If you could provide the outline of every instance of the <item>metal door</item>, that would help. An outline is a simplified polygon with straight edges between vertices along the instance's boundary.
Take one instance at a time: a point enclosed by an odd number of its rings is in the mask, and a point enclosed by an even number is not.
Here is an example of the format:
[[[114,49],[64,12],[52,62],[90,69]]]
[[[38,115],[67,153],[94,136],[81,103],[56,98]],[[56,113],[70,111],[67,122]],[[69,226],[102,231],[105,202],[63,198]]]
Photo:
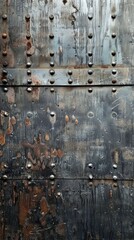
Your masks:
[[[0,196],[0,239],[5,240],[119,240],[133,240],[134,236],[134,122],[134,54],[134,30],[133,26],[134,18],[134,7],[133,0],[32,0],[6,0],[0,2],[0,23],[1,27],[0,50],[1,79],[0,84],[0,164],[1,176],[0,183],[1,187]]]

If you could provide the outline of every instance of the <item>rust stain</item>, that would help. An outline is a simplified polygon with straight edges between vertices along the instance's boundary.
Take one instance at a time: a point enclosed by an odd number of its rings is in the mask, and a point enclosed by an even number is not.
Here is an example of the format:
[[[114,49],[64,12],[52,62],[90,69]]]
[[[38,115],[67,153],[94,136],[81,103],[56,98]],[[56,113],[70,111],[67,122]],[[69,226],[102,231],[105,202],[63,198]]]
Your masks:
[[[11,123],[10,119],[9,117],[8,125],[8,129],[7,127],[6,134],[8,135],[12,134],[13,130],[13,127]]]
[[[46,141],[49,141],[50,139],[50,137],[48,133],[46,133],[45,138]]]
[[[29,118],[27,116],[25,119],[25,125],[27,126],[31,126],[31,122]]]
[[[3,151],[1,149],[0,151],[0,157],[4,156],[3,155]]]
[[[30,195],[22,192],[20,192],[19,208],[19,219],[20,225],[21,225],[23,226],[27,217],[29,211],[31,199]]]
[[[119,152],[116,150],[115,149],[114,156],[114,160],[117,165],[119,161]]]
[[[66,123],[70,122],[69,121],[69,116],[67,115],[66,114],[65,119]]]
[[[57,233],[61,236],[65,236],[66,228],[66,224],[65,223],[61,223],[57,225],[56,228],[56,233]]]
[[[1,146],[5,145],[6,140],[5,139],[5,135],[1,130],[0,132],[0,144]]]
[[[76,118],[75,123],[77,126],[79,122],[78,123],[78,119],[77,120]]]
[[[15,125],[16,123],[17,122],[15,117],[13,116],[12,116],[10,121],[12,125]]]
[[[59,149],[57,151],[57,156],[60,158],[62,158],[64,155],[63,151]]]
[[[48,212],[49,210],[48,204],[45,197],[42,197],[40,201],[41,214],[42,212],[45,216]]]
[[[15,103],[15,92],[14,88],[10,87],[8,89],[8,93],[7,91],[6,95],[8,99],[8,103],[11,104]]]

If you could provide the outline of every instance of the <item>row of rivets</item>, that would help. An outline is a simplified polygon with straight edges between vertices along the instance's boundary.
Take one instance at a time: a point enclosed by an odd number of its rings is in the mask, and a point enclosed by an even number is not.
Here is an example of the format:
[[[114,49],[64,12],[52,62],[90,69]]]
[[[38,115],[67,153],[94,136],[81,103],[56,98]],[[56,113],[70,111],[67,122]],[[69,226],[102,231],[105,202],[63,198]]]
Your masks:
[[[116,58],[115,60],[116,55],[116,51],[113,50],[111,53],[112,57],[112,64],[111,62],[112,67],[115,67],[116,65]],[[116,14],[114,13],[111,14],[111,18],[114,22],[116,18]],[[115,76],[116,76],[117,72],[117,70],[115,69],[112,70],[112,75]],[[115,39],[116,37],[116,33],[114,33],[116,32],[112,33],[112,38]],[[116,79],[113,79],[112,82],[114,84],[117,82]],[[114,87],[112,91],[114,94],[116,91],[116,90]],[[114,24],[115,26],[115,21]]]

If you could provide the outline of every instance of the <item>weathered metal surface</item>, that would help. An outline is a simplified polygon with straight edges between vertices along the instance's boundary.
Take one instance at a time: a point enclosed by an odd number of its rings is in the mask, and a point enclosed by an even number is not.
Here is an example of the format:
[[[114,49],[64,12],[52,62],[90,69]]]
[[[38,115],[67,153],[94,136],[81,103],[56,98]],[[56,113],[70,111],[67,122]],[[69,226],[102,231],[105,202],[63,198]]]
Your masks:
[[[134,7],[133,0],[63,0],[59,1],[53,0],[16,0],[0,1],[0,23],[1,27],[0,46],[0,175],[0,239],[5,240],[117,240],[133,240],[134,232],[134,135],[134,64],[133,17]]]

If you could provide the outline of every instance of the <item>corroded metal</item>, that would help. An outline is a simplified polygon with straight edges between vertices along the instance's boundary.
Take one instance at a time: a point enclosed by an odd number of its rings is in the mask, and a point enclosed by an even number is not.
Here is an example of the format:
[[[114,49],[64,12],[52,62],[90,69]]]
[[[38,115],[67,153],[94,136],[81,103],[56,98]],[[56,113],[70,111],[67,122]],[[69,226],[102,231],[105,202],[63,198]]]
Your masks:
[[[134,4],[132,0],[63,0],[59,1],[37,0],[16,0],[8,1],[0,1],[0,23],[1,27],[0,48],[0,191],[0,239],[5,240],[124,240],[133,240],[134,232],[134,145],[134,96],[133,17]]]

